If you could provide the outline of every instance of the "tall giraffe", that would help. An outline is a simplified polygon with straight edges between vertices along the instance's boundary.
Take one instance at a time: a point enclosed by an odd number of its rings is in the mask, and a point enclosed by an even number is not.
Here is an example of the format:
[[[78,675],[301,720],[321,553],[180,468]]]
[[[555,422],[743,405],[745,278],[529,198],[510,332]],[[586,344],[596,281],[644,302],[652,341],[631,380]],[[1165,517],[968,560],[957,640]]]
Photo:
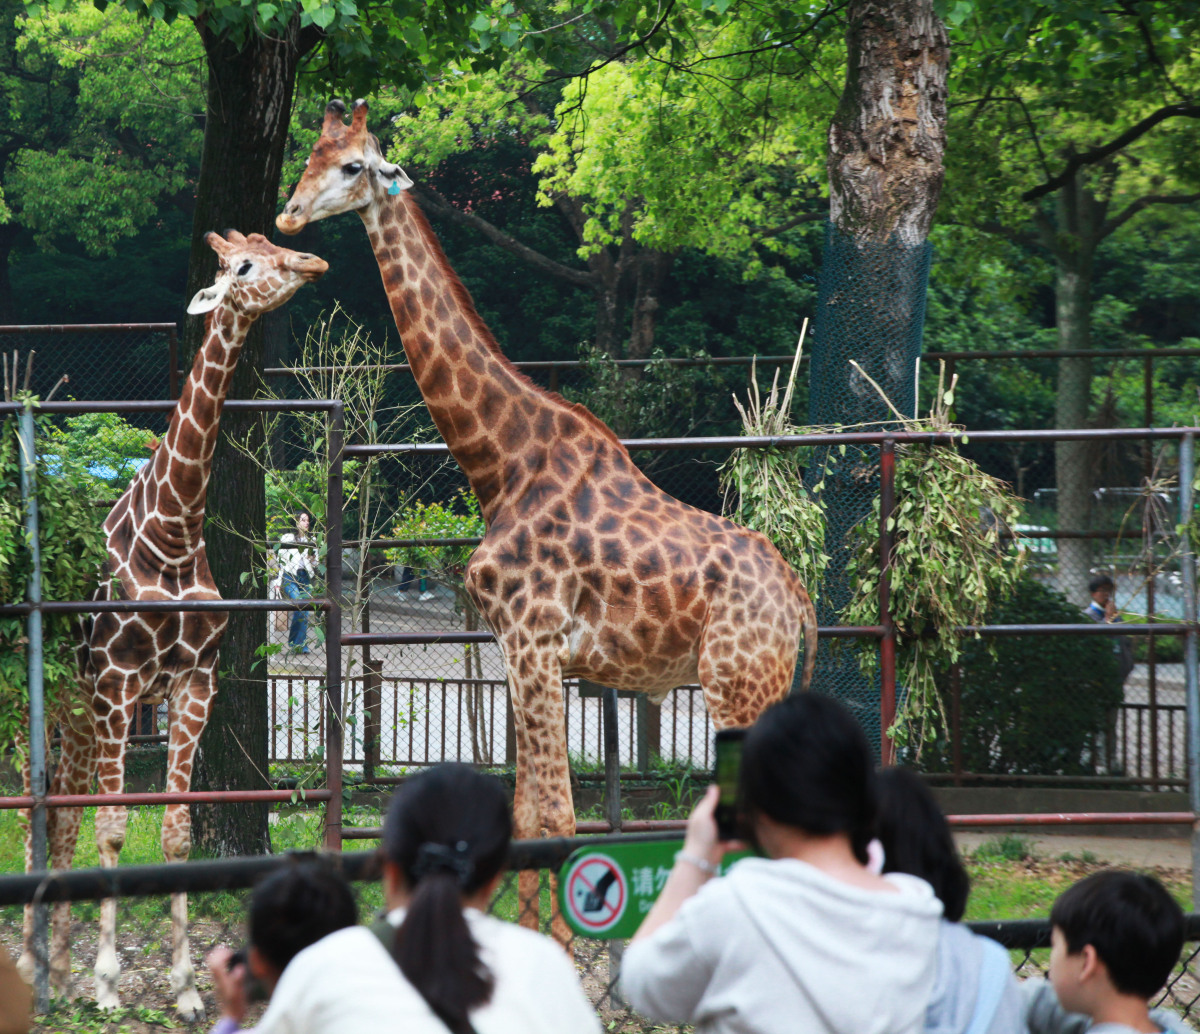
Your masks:
[[[717,728],[747,725],[791,688],[802,628],[806,639],[802,686],[808,686],[816,653],[816,617],[800,579],[766,537],[666,496],[639,471],[615,435],[590,412],[534,385],[506,360],[447,261],[431,228],[407,190],[413,184],[398,166],[386,162],[366,123],[367,103],[359,100],[348,127],[342,102],[331,102],[304,174],[275,225],[292,235],[312,221],[357,210],[367,230],[407,358],[433,420],[478,497],[487,531],[467,566],[465,588],[503,650],[514,711],[518,751],[514,825],[519,837],[575,834],[564,719],[562,677],[579,676],[608,686],[645,692],[656,703],[677,686],[698,680]]]
[[[105,520],[108,559],[95,599],[166,600],[221,600],[206,558],[203,523],[211,461],[224,401],[248,330],[258,316],[285,303],[303,283],[316,281],[329,267],[322,259],[275,246],[260,234],[243,235],[233,230],[205,235],[221,264],[214,285],[197,293],[187,309],[190,314],[206,313],[206,335],[163,438]],[[85,708],[62,716],[62,748],[51,794],[87,794],[95,774],[100,794],[122,793],[127,734],[137,705],[167,701],[169,718],[166,792],[189,790],[194,756],[216,690],[218,650],[228,620],[226,612],[97,613],[85,622],[80,664]],[[186,893],[172,895],[172,987],[181,1017],[190,1021],[204,1018],[188,950]],[[95,969],[97,1003],[104,1008],[117,1008],[120,967],[116,952],[116,899],[102,902],[100,938]],[[82,809],[49,809],[48,832],[51,868],[66,869],[72,864]],[[128,809],[120,806],[97,809],[95,830],[102,867],[116,867],[125,836]],[[188,804],[168,804],[165,811],[160,842],[166,861],[184,861],[190,852],[190,813]],[[55,905],[50,975],[56,988],[65,988],[69,977],[70,905]],[[32,921],[26,910],[23,970],[32,969]],[[32,864],[27,840],[27,869]]]

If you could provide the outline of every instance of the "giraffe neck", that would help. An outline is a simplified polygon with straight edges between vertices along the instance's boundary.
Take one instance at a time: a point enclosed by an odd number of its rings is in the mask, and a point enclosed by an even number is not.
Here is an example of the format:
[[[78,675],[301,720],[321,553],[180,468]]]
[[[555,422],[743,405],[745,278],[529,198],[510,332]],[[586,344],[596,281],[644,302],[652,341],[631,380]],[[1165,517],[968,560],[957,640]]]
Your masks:
[[[551,441],[576,419],[569,404],[535,386],[509,363],[475,310],[468,293],[450,267],[430,225],[407,191],[394,196],[385,195],[359,212],[369,234],[398,331],[413,374],[438,431],[470,482],[488,520],[525,453]]]
[[[155,490],[154,509],[159,515],[188,525],[193,532],[188,539],[197,543],[203,518],[212,457],[224,402],[246,335],[253,320],[223,302],[206,319],[206,335],[170,420],[167,433],[155,451],[152,462],[143,469],[145,487]]]

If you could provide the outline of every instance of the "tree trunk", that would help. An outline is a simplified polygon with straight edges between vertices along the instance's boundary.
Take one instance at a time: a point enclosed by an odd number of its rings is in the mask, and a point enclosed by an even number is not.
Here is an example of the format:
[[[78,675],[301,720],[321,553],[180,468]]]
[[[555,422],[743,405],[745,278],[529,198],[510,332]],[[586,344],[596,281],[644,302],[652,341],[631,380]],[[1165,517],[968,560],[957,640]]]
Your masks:
[[[891,419],[892,413],[876,391],[849,363],[853,357],[902,413],[915,414],[915,379],[924,314],[928,260],[926,241],[943,185],[948,37],[929,0],[883,3],[876,0],[854,0],[849,9],[847,79],[829,132],[830,234],[824,254],[810,380],[810,418],[813,423],[857,425]]]
[[[241,50],[209,30],[202,19],[196,23],[205,47],[209,74],[205,133],[188,278],[188,296],[213,282],[217,258],[203,240],[204,232],[231,227],[245,233],[271,234],[300,49],[297,23],[281,38],[252,37]],[[256,649],[266,641],[266,614],[233,612],[221,647],[219,689],[199,752],[193,785],[205,789],[267,789],[268,714],[266,676],[262,665],[255,667]],[[265,495],[262,469],[229,444],[234,439],[261,446],[261,421],[257,415],[226,412],[214,456],[207,503],[206,552],[219,590],[228,599],[264,596],[262,587],[240,577],[255,567],[256,550],[250,539],[265,539]],[[206,853],[221,856],[267,853],[270,849],[266,805],[232,806],[193,807],[196,843]],[[263,364],[264,342],[261,322],[250,329],[228,397],[253,398]],[[203,337],[203,318],[191,317],[184,324],[184,354],[189,365]]]
[[[11,283],[10,264],[10,256],[21,228],[15,223],[0,225],[0,324],[15,324],[17,320]]]
[[[653,349],[658,313],[661,305],[660,296],[674,261],[674,254],[651,249],[644,249],[637,255],[631,328],[627,356],[632,359],[648,359]]]
[[[828,164],[831,219],[839,231],[861,241],[883,242],[894,234],[901,243],[912,245],[925,242],[938,203],[943,177],[949,44],[945,27],[934,11],[933,0],[853,0],[849,7],[847,75],[839,106],[830,127]]]
[[[1057,340],[1060,351],[1090,349],[1091,293],[1095,250],[1108,205],[1095,197],[1077,177],[1059,190],[1056,199],[1056,232],[1052,238],[1056,261],[1055,294]],[[1058,526],[1060,530],[1088,530],[1090,520],[1090,507],[1093,485],[1089,442],[1058,442],[1055,447]],[[1087,426],[1090,411],[1091,359],[1066,356],[1059,360],[1055,420],[1056,429],[1075,429]],[[1069,599],[1083,607],[1088,601],[1087,585],[1092,559],[1091,545],[1087,540],[1059,539],[1058,544],[1058,587]]]
[[[913,414],[916,406],[915,377],[923,326],[929,254],[927,238],[942,188],[947,89],[948,37],[929,0],[851,0],[848,9],[846,82],[829,131],[828,167],[831,218],[821,271],[810,373],[810,423],[867,426],[893,418],[888,405],[850,363],[855,359],[902,413]],[[830,556],[819,603],[822,623],[835,623],[849,598],[847,533],[870,511],[879,469],[875,450],[852,450],[825,481],[823,496],[830,517],[824,547]],[[823,650],[818,657],[818,677],[830,692],[861,706],[881,691],[864,680],[856,658],[850,650],[836,654]]]

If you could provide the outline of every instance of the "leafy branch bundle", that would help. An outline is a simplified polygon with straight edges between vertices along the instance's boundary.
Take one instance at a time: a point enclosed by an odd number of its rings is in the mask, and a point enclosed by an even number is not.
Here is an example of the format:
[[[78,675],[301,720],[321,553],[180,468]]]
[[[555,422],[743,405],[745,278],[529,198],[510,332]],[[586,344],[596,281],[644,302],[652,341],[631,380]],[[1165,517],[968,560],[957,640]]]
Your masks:
[[[725,509],[736,522],[767,535],[797,572],[815,602],[818,596],[829,557],[824,551],[826,517],[819,500],[828,463],[822,469],[822,475],[810,489],[804,486],[805,469],[813,459],[813,449],[769,447],[735,449],[720,470],[720,483],[725,495]],[[745,406],[734,396],[734,404],[742,419],[744,437],[772,437],[798,434],[804,431],[790,422],[790,411],[807,323],[805,319],[786,388],[780,396],[778,369],[766,400],[761,398],[752,364],[749,395]]]
[[[898,632],[897,681],[901,691],[895,724],[890,731],[897,743],[918,746],[944,714],[935,679],[959,659],[962,643],[956,627],[983,623],[990,604],[1014,591],[1024,565],[1024,551],[1011,551],[1000,533],[1019,519],[1019,503],[1007,484],[987,474],[950,444],[898,443],[896,453],[895,509],[887,524],[892,537],[890,558],[890,614]],[[845,624],[875,624],[878,620],[880,502],[877,495],[870,514],[856,525],[849,537],[851,556],[847,569],[853,596],[840,617]],[[930,417],[916,420],[898,416],[905,431],[956,433],[965,444],[966,436],[949,419],[956,379],[945,387],[942,373]],[[875,650],[860,652],[863,672],[873,675],[879,661]]]

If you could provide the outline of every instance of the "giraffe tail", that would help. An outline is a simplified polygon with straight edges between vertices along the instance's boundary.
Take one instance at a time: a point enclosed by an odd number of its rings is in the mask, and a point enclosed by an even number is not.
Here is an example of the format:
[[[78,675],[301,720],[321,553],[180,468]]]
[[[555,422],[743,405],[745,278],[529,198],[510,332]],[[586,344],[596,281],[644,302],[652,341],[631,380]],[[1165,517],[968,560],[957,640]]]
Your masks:
[[[818,646],[818,629],[816,611],[809,595],[803,586],[798,586],[798,593],[801,612],[801,623],[804,639],[804,657],[800,689],[802,693],[810,689],[814,670]]]

